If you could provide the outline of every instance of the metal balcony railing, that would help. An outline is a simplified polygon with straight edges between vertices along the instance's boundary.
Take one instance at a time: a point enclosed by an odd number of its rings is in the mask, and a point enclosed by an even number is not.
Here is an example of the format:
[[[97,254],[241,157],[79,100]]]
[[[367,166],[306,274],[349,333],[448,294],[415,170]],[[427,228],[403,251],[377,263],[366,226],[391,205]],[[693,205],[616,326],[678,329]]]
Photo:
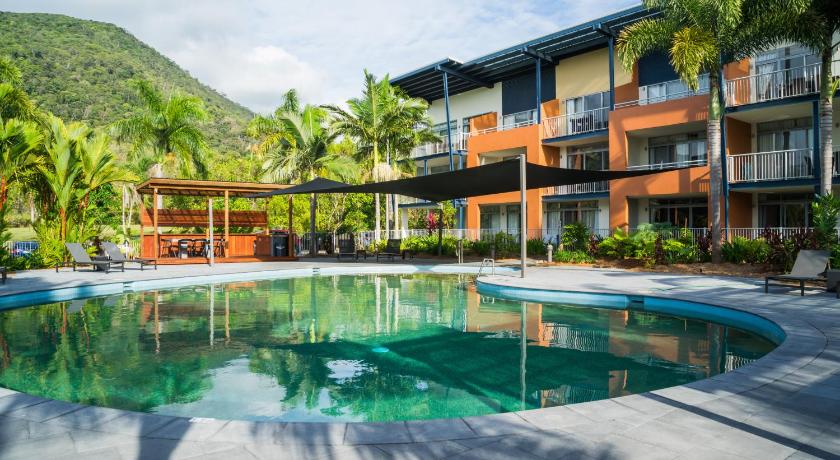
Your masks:
[[[819,92],[821,64],[817,63],[800,67],[785,69],[773,72],[757,74],[733,79],[726,81],[726,106],[736,106],[781,99],[815,93]]]
[[[704,166],[708,163],[706,157],[701,159],[679,161],[673,162],[649,164],[631,165],[626,168],[628,170],[653,170],[673,168],[684,167]]]
[[[638,100],[628,101],[614,104],[616,109],[627,107],[652,104],[689,97],[702,94],[708,94],[709,90],[709,79],[708,74],[698,76],[698,90],[690,90],[680,79],[638,87],[640,97]]]
[[[410,154],[411,158],[420,158],[433,155],[441,154],[449,152],[449,146],[448,137],[445,133],[440,141],[427,143],[423,144],[412,149]],[[467,147],[467,140],[469,136],[469,133],[459,132],[452,132],[452,146],[454,151],[466,151]]]
[[[501,122],[495,127],[484,129],[469,133],[472,136],[481,135],[489,133],[508,130],[533,125],[536,123],[536,110],[534,109],[524,111],[505,115],[501,117]]]
[[[609,191],[609,181],[598,181],[596,182],[591,182],[578,184],[557,186],[544,189],[544,193],[547,195],[569,195],[593,193],[604,192]]]
[[[807,178],[813,177],[813,151],[809,149],[790,150],[730,155],[727,160],[728,181],[732,183],[767,181]]]
[[[542,123],[543,133],[543,138],[553,138],[587,133],[607,129],[609,116],[609,108],[605,107],[581,112],[562,115],[545,119]]]

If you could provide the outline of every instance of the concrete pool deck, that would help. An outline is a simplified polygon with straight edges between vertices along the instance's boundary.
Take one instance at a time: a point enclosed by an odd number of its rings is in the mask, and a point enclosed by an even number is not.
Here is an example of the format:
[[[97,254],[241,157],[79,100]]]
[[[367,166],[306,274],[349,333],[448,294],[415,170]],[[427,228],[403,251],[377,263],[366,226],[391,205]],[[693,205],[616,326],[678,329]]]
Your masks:
[[[776,350],[754,363],[726,374],[682,386],[612,399],[537,410],[456,419],[389,423],[266,423],[171,417],[70,404],[0,389],[0,458],[348,458],[478,458],[482,459],[637,458],[840,458],[840,300],[815,288],[802,298],[792,289],[776,288],[766,295],[759,280],[569,268],[531,268],[526,279],[508,275],[481,277],[482,282],[498,287],[627,294],[693,301],[743,310],[771,320],[782,328],[788,337]],[[160,267],[157,271],[128,270],[124,273],[31,271],[13,275],[5,286],[0,286],[0,298],[17,293],[191,277],[195,283],[219,274],[249,276],[282,276],[283,271],[301,269],[403,270],[428,269],[458,270],[458,265],[440,266],[340,262],[322,259],[309,262]]]

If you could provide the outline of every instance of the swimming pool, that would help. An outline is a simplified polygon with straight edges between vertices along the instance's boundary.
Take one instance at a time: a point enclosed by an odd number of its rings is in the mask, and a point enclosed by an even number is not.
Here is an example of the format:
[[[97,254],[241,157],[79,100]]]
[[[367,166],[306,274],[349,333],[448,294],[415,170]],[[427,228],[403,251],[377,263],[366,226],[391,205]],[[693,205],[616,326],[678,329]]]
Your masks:
[[[471,416],[583,402],[644,392],[703,379],[751,362],[769,352],[775,344],[764,336],[725,324],[609,305],[606,298],[591,297],[589,306],[510,300],[478,294],[467,275],[369,274],[317,276],[188,286],[53,303],[0,312],[0,386],[53,399],[160,414],[229,419],[288,421],[389,421]]]

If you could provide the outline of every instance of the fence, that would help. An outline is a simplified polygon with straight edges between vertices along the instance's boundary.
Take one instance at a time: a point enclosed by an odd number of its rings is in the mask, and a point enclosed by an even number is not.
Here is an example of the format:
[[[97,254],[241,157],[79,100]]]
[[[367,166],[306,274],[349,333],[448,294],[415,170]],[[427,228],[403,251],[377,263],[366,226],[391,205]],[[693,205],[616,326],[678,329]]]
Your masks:
[[[607,107],[562,115],[545,119],[542,123],[544,138],[553,138],[581,134],[607,129],[609,116],[609,109]]]
[[[731,183],[764,181],[771,180],[782,180],[813,177],[813,155],[811,149],[790,150],[730,155],[727,159],[729,180]]]
[[[762,102],[815,93],[819,91],[820,85],[820,74],[821,64],[817,63],[805,66],[746,76],[726,81],[726,106],[734,106]]]
[[[10,257],[15,258],[23,258],[32,256],[39,248],[39,241],[8,241],[3,244],[3,248]],[[132,238],[119,246],[127,256],[139,257],[140,253],[140,242],[139,238]],[[90,247],[93,243],[85,242],[82,246]]]

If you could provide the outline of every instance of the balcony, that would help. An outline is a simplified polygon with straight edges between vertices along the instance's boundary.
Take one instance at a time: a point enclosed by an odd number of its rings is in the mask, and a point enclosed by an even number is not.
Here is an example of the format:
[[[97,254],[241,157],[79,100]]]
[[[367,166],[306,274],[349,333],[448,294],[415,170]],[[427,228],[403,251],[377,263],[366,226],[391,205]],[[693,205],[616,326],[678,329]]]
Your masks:
[[[485,134],[500,131],[504,131],[536,124],[536,110],[532,109],[524,111],[505,115],[502,115],[501,122],[498,126],[480,130],[470,133],[472,136]]]
[[[410,157],[415,159],[447,153],[449,152],[449,143],[445,133],[440,141],[427,143],[423,144],[411,150]],[[462,151],[467,151],[467,140],[469,136],[469,133],[458,132],[456,133],[452,133],[453,152]]]
[[[742,77],[726,81],[726,106],[735,106],[758,103],[817,93],[820,88],[820,80],[821,64],[817,63],[800,67]]]
[[[553,117],[545,119],[542,123],[543,133],[543,138],[548,139],[583,134],[608,129],[609,109],[605,107],[596,109]]]
[[[593,182],[569,185],[566,185],[551,187],[544,189],[544,195],[568,195],[587,194],[605,192],[609,191],[609,181],[596,181],[598,182]]]
[[[798,149],[781,151],[753,153],[732,155],[727,158],[728,179],[730,183],[737,183],[771,181],[809,178],[813,178],[813,153],[811,149]]]
[[[615,104],[616,109],[627,107],[653,104],[709,93],[709,78],[707,73],[698,77],[698,90],[690,90],[685,83],[678,79],[639,87],[639,99]]]
[[[633,170],[656,170],[676,168],[691,167],[704,166],[708,164],[706,158],[698,159],[686,160],[664,163],[633,165],[627,166],[626,170],[630,171]]]

